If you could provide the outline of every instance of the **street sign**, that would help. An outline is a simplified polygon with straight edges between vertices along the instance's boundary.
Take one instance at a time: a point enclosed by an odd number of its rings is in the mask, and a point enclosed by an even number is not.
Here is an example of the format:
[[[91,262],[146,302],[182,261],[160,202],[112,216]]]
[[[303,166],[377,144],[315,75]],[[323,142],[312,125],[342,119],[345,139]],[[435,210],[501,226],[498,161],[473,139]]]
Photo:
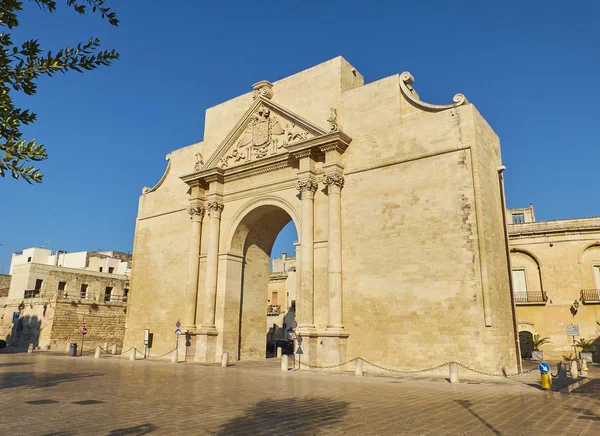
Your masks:
[[[87,328],[84,325],[81,330],[81,334],[85,336],[88,332]]]
[[[295,332],[292,332],[289,337],[290,340],[297,340],[298,337],[297,336]]]
[[[181,327],[181,325],[180,321],[178,321],[176,322],[176,326],[179,330],[179,327]]]
[[[291,325],[292,330],[293,329],[296,329],[298,325],[296,320],[294,320]]]
[[[175,331],[176,336],[177,335],[180,335],[181,333],[181,329],[177,328]]]
[[[20,312],[13,312],[13,320],[17,320],[18,319],[20,314],[18,313]]]
[[[303,351],[301,347],[299,345],[295,353],[295,354],[300,355],[304,354],[303,353]]]
[[[567,335],[570,336],[579,336],[579,326],[577,325],[567,325]]]
[[[550,371],[550,366],[549,364],[545,362],[541,362],[538,367],[539,370],[541,374],[548,374]]]
[[[303,342],[303,338],[299,333],[297,336],[297,340],[299,345]]]

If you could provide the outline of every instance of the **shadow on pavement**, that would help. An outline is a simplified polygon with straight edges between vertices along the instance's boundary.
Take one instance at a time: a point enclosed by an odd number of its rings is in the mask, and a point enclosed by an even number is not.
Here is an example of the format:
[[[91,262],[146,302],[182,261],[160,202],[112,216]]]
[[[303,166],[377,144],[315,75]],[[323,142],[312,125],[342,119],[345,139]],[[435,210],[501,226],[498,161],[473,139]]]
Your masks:
[[[349,403],[325,398],[316,398],[296,399],[292,398],[284,400],[267,400],[259,402],[251,408],[246,410],[245,415],[233,419],[221,426],[217,434],[224,435],[237,434],[241,432],[248,432],[255,435],[266,434],[279,434],[312,435],[317,434],[324,428],[342,422],[349,409]]]
[[[11,363],[0,363],[0,367],[8,367],[24,365],[29,365],[32,363],[24,362],[15,362]]]
[[[472,410],[471,409],[471,401],[467,400],[454,400],[463,407],[474,416],[496,435],[500,435],[503,434],[490,424],[487,421]]]
[[[87,378],[105,375],[101,373],[58,373],[54,374],[48,373],[22,372],[6,372],[4,373],[0,373],[0,389],[5,389],[22,387],[29,388],[45,388],[55,386],[62,383],[78,381]]]
[[[600,379],[592,379],[586,383],[581,386],[576,388],[571,391],[571,394],[581,394],[593,397],[594,398],[600,398]]]
[[[594,412],[594,411],[586,409],[571,407],[569,407],[569,410],[573,411],[579,414],[579,416],[577,416],[577,419],[591,420],[600,421],[600,417],[596,416]]]
[[[158,427],[152,424],[143,424],[138,426],[126,428],[116,429],[109,432],[107,436],[116,436],[120,435],[125,436],[139,436],[148,434],[158,429]]]

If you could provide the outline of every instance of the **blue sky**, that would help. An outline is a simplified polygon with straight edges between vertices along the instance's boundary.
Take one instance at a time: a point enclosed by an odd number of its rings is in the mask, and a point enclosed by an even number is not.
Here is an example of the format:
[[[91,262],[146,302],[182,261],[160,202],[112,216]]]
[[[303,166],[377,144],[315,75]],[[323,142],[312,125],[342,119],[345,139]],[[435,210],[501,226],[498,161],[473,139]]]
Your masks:
[[[122,57],[114,66],[83,74],[73,73],[39,81],[38,95],[18,98],[18,103],[39,113],[37,123],[26,131],[28,136],[46,144],[50,158],[40,166],[45,174],[44,184],[32,186],[8,178],[0,179],[0,272],[7,272],[11,253],[34,245],[71,251],[100,249],[131,250],[139,194],[143,185],[152,186],[163,173],[168,151],[203,139],[204,109],[249,91],[251,84],[264,79],[274,81],[342,54],[369,82],[408,70],[415,76],[415,87],[424,101],[443,104],[450,102],[454,93],[462,92],[474,103],[501,138],[509,208],[534,204],[538,220],[600,215],[600,203],[597,199],[597,169],[600,158],[597,129],[600,97],[597,75],[600,68],[600,7],[591,2],[565,4],[557,1],[510,2],[452,1],[251,1],[208,2],[176,0],[168,2],[132,0],[125,2],[109,1],[122,23],[116,29],[96,16],[82,17],[64,7],[52,16],[26,2],[20,27],[13,32],[14,39],[39,38],[44,48],[57,49],[97,35],[105,47],[118,49]],[[280,237],[273,252],[292,251],[293,230]]]

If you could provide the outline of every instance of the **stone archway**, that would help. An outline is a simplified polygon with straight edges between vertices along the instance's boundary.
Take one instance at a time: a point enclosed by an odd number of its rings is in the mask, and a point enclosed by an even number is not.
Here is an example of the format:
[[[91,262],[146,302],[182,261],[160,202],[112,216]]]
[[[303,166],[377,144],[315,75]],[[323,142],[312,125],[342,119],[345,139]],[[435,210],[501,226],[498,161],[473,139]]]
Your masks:
[[[232,235],[230,251],[231,255],[241,257],[241,274],[228,277],[228,289],[234,293],[239,289],[239,306],[236,313],[236,298],[231,298],[223,308],[224,320],[223,336],[234,337],[237,323],[237,344],[223,344],[224,348],[236,348],[235,356],[240,360],[259,360],[265,358],[266,341],[265,322],[266,312],[267,290],[270,274],[270,263],[271,251],[276,238],[285,225],[294,219],[281,207],[269,204],[262,204],[249,211],[239,220]]]
[[[187,283],[185,301],[189,301],[182,325],[188,336],[196,337],[189,349],[196,361],[214,362],[222,352],[228,352],[231,358],[262,359],[266,357],[266,308],[270,253],[275,239],[282,228],[293,219],[299,236],[299,281],[296,304],[297,334],[303,337],[303,361],[337,364],[345,358],[346,331],[343,322],[341,192],[344,184],[342,156],[352,139],[339,130],[334,109],[329,117],[330,131],[309,122],[271,101],[270,84],[261,82],[257,86],[258,93],[245,115],[206,162],[198,165],[194,172],[180,177],[188,186],[189,211],[192,216]],[[316,292],[315,275],[317,268],[321,285]],[[319,253],[315,245],[316,234],[321,234]],[[317,305],[319,310],[319,322],[314,321]],[[316,196],[321,203],[320,209],[315,206]]]

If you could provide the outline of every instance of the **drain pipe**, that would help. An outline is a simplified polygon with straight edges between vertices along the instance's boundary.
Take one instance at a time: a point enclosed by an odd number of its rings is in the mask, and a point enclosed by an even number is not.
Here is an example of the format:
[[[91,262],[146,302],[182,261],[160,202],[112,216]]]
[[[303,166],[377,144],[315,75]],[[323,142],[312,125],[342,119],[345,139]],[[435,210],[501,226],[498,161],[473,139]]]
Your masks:
[[[513,325],[515,341],[515,348],[518,368],[518,372],[522,372],[522,361],[521,357],[516,312],[516,307],[514,297],[513,288],[512,271],[510,257],[510,252],[509,239],[506,215],[506,203],[504,182],[503,173],[506,169],[504,165],[497,168],[498,172],[499,184],[501,202],[504,232],[505,248],[507,262],[509,285],[509,289],[513,321]]]

